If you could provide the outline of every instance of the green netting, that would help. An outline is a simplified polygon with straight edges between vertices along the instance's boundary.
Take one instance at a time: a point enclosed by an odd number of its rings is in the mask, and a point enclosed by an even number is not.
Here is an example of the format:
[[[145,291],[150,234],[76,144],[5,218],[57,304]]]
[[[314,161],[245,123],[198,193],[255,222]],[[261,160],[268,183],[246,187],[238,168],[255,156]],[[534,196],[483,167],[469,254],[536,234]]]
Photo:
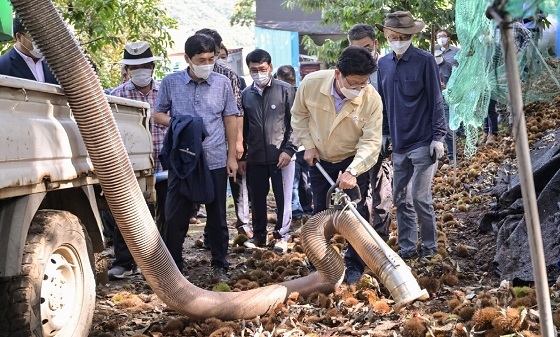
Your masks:
[[[496,23],[486,17],[487,8],[492,4],[492,0],[480,1],[456,1],[456,29],[461,49],[456,57],[460,67],[455,68],[444,92],[444,96],[450,107],[450,129],[457,130],[462,123],[466,136],[465,155],[468,159],[476,153],[478,136],[487,113],[491,98],[506,106],[508,102],[508,92],[499,31]],[[560,63],[556,60],[554,41],[547,43],[542,36],[543,19],[550,13],[556,13],[560,0],[508,0],[505,7],[515,20],[533,21],[539,25],[530,31],[524,29],[521,23],[513,23],[515,30],[515,35],[518,59],[524,103],[541,100],[549,101],[560,93]],[[524,39],[525,34],[530,37]]]
[[[505,10],[515,19],[525,18],[529,16],[534,16],[538,15],[539,10],[545,15],[556,13],[558,6],[558,0],[509,0],[505,6]]]
[[[450,128],[456,131],[462,122],[467,139],[465,150],[465,154],[468,158],[474,154],[478,130],[487,114],[487,108],[490,100],[491,88],[489,81],[480,79],[487,79],[491,78],[489,63],[487,59],[488,50],[492,42],[490,38],[492,27],[490,20],[486,19],[485,12],[489,4],[485,1],[456,1],[456,31],[462,49],[456,56],[459,66],[454,70],[444,93],[445,98],[450,108]]]

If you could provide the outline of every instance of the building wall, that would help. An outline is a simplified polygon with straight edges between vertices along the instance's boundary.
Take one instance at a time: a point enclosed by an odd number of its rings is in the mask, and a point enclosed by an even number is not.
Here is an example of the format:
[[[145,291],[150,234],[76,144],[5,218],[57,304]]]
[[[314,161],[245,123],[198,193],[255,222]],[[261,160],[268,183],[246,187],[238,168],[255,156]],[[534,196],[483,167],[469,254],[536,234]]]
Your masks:
[[[298,32],[266,29],[265,28],[255,27],[255,40],[256,48],[263,49],[270,53],[272,59],[272,63],[275,69],[283,65],[290,65],[294,67],[296,72],[297,85],[299,85],[300,72],[299,65],[299,36]]]

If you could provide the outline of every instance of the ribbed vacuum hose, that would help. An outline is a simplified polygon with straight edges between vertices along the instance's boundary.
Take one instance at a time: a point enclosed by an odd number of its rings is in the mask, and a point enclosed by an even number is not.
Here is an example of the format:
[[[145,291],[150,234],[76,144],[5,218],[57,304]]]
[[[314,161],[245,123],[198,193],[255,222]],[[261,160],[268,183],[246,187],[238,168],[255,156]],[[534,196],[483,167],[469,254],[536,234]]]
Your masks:
[[[211,292],[198,288],[185,279],[176,266],[158,232],[142,195],[110,108],[96,76],[73,37],[49,0],[11,0],[14,8],[43,53],[50,67],[63,88],[108,203],[127,245],[153,291],[173,310],[194,318],[205,318],[214,317],[227,320],[243,318],[251,318],[264,314],[278,303],[285,301],[292,292],[297,292],[304,296],[316,291],[331,292],[339,285],[344,274],[344,265],[341,257],[326,243],[324,233],[333,231],[332,214],[316,216],[306,227],[305,241],[310,243],[306,251],[319,272],[302,278],[274,285],[242,292],[224,293]],[[370,266],[371,260],[367,256],[371,250],[371,241],[363,240],[367,248],[358,247],[361,242],[351,239],[352,243]],[[349,219],[340,222],[341,234],[353,236],[345,231],[345,221],[353,221]]]
[[[381,282],[389,291],[395,303],[394,309],[397,313],[408,304],[416,300],[426,300],[429,296],[427,291],[420,288],[410,269],[398,255],[391,250],[393,260],[398,261],[398,266],[394,266],[389,260],[379,246],[374,241],[360,222],[350,211],[340,211],[334,214],[334,226],[337,231],[350,242],[360,256]]]
[[[337,276],[337,272],[342,259],[326,241],[325,237],[338,232],[349,241],[368,266],[389,291],[395,302],[394,310],[398,312],[406,305],[416,300],[424,300],[428,298],[428,293],[420,288],[410,269],[395,252],[393,257],[400,265],[394,267],[360,222],[351,212],[329,209],[311,217],[302,230],[302,240],[304,251],[312,262],[320,261],[323,266],[329,266],[325,269],[317,267],[319,273],[332,280]],[[321,230],[325,231],[320,235]]]

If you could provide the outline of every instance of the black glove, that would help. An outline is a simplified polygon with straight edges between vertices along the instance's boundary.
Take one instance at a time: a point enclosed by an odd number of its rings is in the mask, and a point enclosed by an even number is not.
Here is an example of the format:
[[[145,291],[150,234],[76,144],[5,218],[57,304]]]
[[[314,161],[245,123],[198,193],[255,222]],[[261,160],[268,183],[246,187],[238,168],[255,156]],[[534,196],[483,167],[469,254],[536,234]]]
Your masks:
[[[382,138],[382,142],[380,154],[384,157],[387,158],[391,153],[392,152],[391,147],[391,139],[389,135],[383,135]]]

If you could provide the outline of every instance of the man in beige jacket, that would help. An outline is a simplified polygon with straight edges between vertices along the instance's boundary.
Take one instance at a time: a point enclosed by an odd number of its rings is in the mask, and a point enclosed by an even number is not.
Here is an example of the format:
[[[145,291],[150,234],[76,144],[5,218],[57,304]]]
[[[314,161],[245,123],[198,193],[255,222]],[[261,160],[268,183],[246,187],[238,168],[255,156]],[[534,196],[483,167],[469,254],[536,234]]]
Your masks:
[[[294,134],[305,149],[304,159],[311,165],[310,174],[315,214],[327,208],[326,197],[330,184],[313,163],[317,160],[333,180],[337,181],[341,189],[352,189],[358,184],[362,197],[365,198],[369,180],[368,171],[376,162],[381,148],[382,132],[382,105],[380,96],[370,84],[369,77],[378,68],[369,51],[362,47],[352,46],[342,51],[335,70],[317,71],[306,76],[298,89],[292,110],[292,118],[291,122]],[[364,219],[369,220],[368,208],[363,206],[357,209]],[[346,191],[352,196],[351,191]]]

